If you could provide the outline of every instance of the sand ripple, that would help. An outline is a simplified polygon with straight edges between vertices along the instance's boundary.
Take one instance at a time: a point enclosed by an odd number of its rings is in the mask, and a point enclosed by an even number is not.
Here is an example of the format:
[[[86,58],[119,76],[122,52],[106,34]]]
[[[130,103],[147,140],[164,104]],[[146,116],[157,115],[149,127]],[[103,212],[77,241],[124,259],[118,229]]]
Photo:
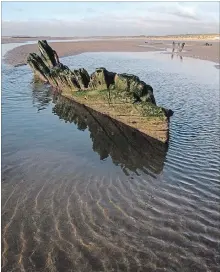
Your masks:
[[[33,182],[23,180],[15,186],[11,185],[11,192],[9,188],[10,184],[3,184],[7,189],[8,195],[3,205],[2,252],[2,271],[18,270],[23,271],[159,271],[168,265],[175,271],[181,271],[181,267],[185,265],[187,271],[217,271],[218,263],[218,247],[220,240],[218,229],[219,212],[216,205],[216,196],[209,193],[209,202],[204,202],[202,206],[198,206],[198,200],[189,197],[188,190],[180,196],[175,185],[165,184],[159,186],[157,181],[153,182],[143,177],[127,178],[120,176],[93,176],[87,177],[80,172],[61,181],[56,179]],[[18,244],[17,253],[13,255],[14,240]],[[8,209],[10,204],[10,213]]]
[[[108,70],[133,72],[154,86],[156,98],[158,103],[174,110],[171,125],[171,135],[168,151],[127,129],[120,124],[104,120],[95,115],[88,114],[80,108],[61,101],[54,101],[54,106],[48,87],[36,85],[31,85],[32,75],[27,67],[3,68],[3,94],[2,166],[2,272],[17,271],[77,271],[81,272],[102,271],[158,272],[162,271],[177,272],[219,272],[220,262],[219,246],[220,242],[220,214],[219,205],[220,201],[219,128],[219,81],[207,62],[204,68],[200,65],[197,76],[194,66],[195,62],[187,66],[184,61],[180,64],[161,62],[158,70],[158,63],[151,58],[137,57],[133,54],[123,58],[122,54],[106,55],[100,53],[84,55],[66,59],[64,63],[69,66],[77,64],[83,67],[86,62],[92,72],[98,63],[108,63]]]

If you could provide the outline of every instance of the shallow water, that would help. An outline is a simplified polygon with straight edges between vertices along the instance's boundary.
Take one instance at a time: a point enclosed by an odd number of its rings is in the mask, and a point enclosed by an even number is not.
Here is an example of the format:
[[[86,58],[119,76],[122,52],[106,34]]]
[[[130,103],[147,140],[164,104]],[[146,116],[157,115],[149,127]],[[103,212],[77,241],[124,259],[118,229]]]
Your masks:
[[[180,61],[177,57],[159,53],[88,53],[62,59],[62,63],[75,68],[84,67],[91,73],[96,67],[103,66],[111,71],[134,73],[153,87],[157,103],[173,110],[174,114],[171,119],[169,148],[156,141],[134,132],[124,125],[74,104],[59,96],[53,96],[51,87],[32,83],[32,71],[26,66],[13,68],[4,64],[2,68],[2,271],[172,271],[218,271],[220,263],[219,247],[220,243],[220,214],[219,203],[220,199],[219,102],[219,71],[210,62],[185,58]]]

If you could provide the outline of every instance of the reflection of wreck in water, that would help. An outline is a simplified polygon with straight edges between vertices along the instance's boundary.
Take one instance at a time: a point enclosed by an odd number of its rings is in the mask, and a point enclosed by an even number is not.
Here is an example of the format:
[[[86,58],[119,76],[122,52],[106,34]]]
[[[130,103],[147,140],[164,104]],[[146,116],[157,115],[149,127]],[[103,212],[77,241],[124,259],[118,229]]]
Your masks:
[[[115,165],[119,165],[127,175],[129,170],[138,174],[137,169],[141,170],[146,173],[153,173],[158,174],[162,171],[167,150],[167,145],[147,136],[132,128],[107,116],[99,113],[83,105],[77,103],[61,96],[54,96],[54,101],[55,105],[53,109],[54,114],[58,115],[59,118],[71,123],[73,122],[77,126],[79,130],[84,130],[88,128],[93,144],[93,150],[99,154],[101,160],[105,160],[109,155]]]
[[[47,89],[45,84],[42,88],[42,82],[34,82],[32,86],[33,86],[32,96],[33,98],[33,104],[38,110],[39,111],[46,109],[47,105],[48,106],[52,99],[51,96],[52,91],[50,86],[47,86]]]

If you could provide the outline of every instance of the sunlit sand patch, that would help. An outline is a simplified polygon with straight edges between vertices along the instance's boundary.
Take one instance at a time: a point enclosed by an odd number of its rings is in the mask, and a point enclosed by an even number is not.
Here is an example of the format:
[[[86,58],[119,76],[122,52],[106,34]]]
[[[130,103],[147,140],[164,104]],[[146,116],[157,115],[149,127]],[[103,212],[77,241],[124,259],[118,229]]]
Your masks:
[[[46,261],[46,266],[45,268],[52,272],[57,272],[56,266],[53,264],[55,264],[54,251],[54,246],[50,244],[49,248],[48,249],[48,253]]]
[[[2,207],[2,211],[4,211],[8,202],[9,201],[16,190],[20,185],[20,183],[23,183],[25,181],[21,180],[21,182],[15,185],[14,188],[6,200],[3,206]]]
[[[18,261],[19,267],[20,265],[20,269],[22,272],[26,271],[25,270],[23,262],[24,254],[26,247],[26,240],[24,234],[24,223],[22,223],[21,226],[20,234],[21,248],[20,255]]]
[[[99,196],[99,198],[96,203],[98,207],[102,212],[104,217],[106,220],[110,220],[107,214],[107,209],[103,208],[100,204],[100,203],[102,200],[102,196],[100,192],[100,188],[101,188],[103,187],[104,177],[101,179],[101,183],[99,187],[97,185],[97,189]]]
[[[7,263],[7,252],[9,248],[9,245],[8,245],[6,236],[9,228],[13,221],[16,215],[17,211],[19,207],[20,202],[20,198],[18,198],[15,206],[14,211],[11,217],[6,225],[3,230],[3,236],[2,234],[3,242],[3,247],[4,249],[2,253],[2,269],[4,268]]]
[[[131,216],[126,213],[123,209],[112,200],[112,198],[109,193],[109,189],[107,189],[108,199],[109,197],[109,202],[122,214],[126,217],[134,221],[135,223],[135,219]],[[110,178],[111,182],[110,183],[112,187],[112,181]]]

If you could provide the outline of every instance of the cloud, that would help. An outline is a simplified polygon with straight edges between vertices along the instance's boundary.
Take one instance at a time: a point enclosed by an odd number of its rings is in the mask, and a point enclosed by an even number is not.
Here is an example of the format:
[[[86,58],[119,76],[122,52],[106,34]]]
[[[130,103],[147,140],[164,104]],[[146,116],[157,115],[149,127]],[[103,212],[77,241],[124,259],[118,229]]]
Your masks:
[[[196,11],[194,7],[186,7],[180,4],[177,4],[177,5],[172,12],[172,9],[169,13],[169,11],[166,13],[173,15],[184,18],[196,20],[199,20],[198,13],[197,15]]]
[[[67,16],[67,13],[72,14],[69,9],[65,6],[59,9],[59,17],[56,12],[49,15],[51,16],[43,16],[27,14],[25,18],[31,17],[25,21],[21,15],[20,20],[2,20],[2,35],[9,36],[15,35],[44,36],[76,36],[129,35],[164,35],[198,33],[215,33],[219,32],[219,11],[210,10],[206,13],[206,6],[201,6],[201,3],[167,2],[166,4],[158,3],[143,3],[143,6],[139,5],[126,4],[126,8],[122,8],[122,3],[117,2],[119,8],[106,9],[102,6],[97,5],[89,6],[86,5],[78,6],[76,16]]]
[[[13,8],[14,11],[19,12],[23,12],[24,10],[20,8]]]
[[[199,17],[198,10],[195,5],[193,6],[186,5],[182,2],[178,3],[172,2],[173,3],[169,3],[156,5],[149,9],[150,12],[172,15],[179,18],[194,20],[198,20],[200,19]]]
[[[95,13],[96,11],[96,10],[92,8],[88,8],[85,10],[89,13]]]
[[[60,36],[90,36],[113,35],[165,35],[191,33],[219,32],[219,3],[189,2],[143,2],[139,3],[131,2],[105,2],[101,3],[97,2],[71,2],[53,2],[34,2],[27,4],[26,3],[17,5],[8,3],[3,5],[2,28],[2,35],[7,35]],[[40,13],[35,11],[40,9]]]
[[[15,21],[2,21],[2,35],[5,36],[21,35],[38,36],[62,36],[60,37],[69,36],[82,36],[123,35],[163,35],[195,33],[217,33],[219,30],[219,26],[218,22],[204,22],[193,20],[195,21],[180,21],[160,19],[161,20],[154,19],[150,19],[146,16],[139,16],[121,17],[117,15],[111,16],[100,15],[92,18],[75,19],[67,20],[37,20]]]

